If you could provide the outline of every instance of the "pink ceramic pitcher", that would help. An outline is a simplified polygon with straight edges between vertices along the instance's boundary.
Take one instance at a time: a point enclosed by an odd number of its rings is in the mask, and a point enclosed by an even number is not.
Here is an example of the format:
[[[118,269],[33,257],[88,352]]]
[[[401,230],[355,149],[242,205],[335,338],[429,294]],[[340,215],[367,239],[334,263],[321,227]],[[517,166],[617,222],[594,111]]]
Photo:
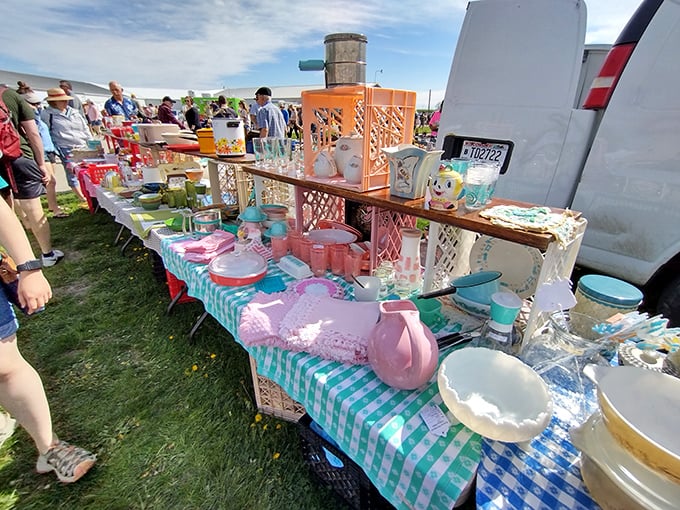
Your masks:
[[[377,376],[388,385],[400,389],[415,389],[426,383],[433,375],[437,367],[438,359],[438,349],[435,337],[429,329],[420,321],[418,309],[412,301],[406,300],[380,302],[380,319],[368,341],[368,359]]]

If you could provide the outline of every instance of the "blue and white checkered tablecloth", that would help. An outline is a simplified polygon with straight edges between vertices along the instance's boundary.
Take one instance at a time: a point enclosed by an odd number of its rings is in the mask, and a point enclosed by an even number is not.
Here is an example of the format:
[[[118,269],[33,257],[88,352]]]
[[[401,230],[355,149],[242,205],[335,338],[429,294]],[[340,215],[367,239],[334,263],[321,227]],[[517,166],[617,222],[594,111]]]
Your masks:
[[[558,386],[550,385],[554,408],[553,416],[548,427],[528,444],[503,443],[486,439],[482,439],[482,459],[478,470],[476,499],[478,508],[486,510],[514,509],[531,510],[581,510],[600,509],[588,493],[580,474],[579,451],[572,445],[569,435],[569,429],[583,422],[588,415],[597,409],[597,401],[592,387],[585,397]]]

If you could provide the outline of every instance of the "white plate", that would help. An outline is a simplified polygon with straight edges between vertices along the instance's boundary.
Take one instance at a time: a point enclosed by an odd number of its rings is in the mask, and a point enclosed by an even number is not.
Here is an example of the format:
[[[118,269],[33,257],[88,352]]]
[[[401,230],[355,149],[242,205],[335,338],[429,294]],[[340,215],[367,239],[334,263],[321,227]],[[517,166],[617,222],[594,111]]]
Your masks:
[[[488,438],[505,442],[519,442],[528,441],[543,431],[551,419],[553,405],[547,385],[530,367],[518,359],[504,353],[483,348],[465,347],[450,354],[442,361],[438,374],[438,387],[441,397],[455,418],[472,430]]]
[[[483,235],[474,244],[470,253],[470,263],[471,271],[496,270],[502,273],[500,285],[514,292],[524,299],[535,293],[538,278],[543,262],[543,256],[537,248],[527,246]]]
[[[309,239],[319,242],[323,242],[341,244],[347,244],[352,243],[357,240],[357,236],[344,230],[336,229],[317,229],[309,231],[308,235]]]
[[[615,484],[631,498],[645,508],[660,510],[669,510],[677,508],[677,504],[680,499],[680,486],[664,476],[647,467],[624,449],[618,443],[607,429],[599,412],[596,412],[582,425],[572,430],[571,434],[574,444],[594,461]]]

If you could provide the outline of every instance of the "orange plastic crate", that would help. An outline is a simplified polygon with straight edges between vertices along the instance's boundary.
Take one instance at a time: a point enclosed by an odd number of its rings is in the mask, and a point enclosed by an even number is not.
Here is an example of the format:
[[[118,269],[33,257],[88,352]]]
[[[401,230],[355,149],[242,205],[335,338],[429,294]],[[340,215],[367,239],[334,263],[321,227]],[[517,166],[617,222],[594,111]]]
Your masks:
[[[358,135],[363,137],[363,147],[362,152],[364,168],[362,182],[357,185],[350,184],[340,178],[330,178],[330,184],[366,191],[389,186],[389,167],[387,159],[380,149],[412,142],[416,104],[416,92],[409,91],[359,86],[345,86],[302,92],[305,175],[314,178],[313,165],[318,154],[322,151],[333,151],[337,137]]]
[[[119,173],[119,169],[117,165],[113,164],[89,164],[87,168],[88,173],[93,184],[99,184],[108,171],[115,171]]]

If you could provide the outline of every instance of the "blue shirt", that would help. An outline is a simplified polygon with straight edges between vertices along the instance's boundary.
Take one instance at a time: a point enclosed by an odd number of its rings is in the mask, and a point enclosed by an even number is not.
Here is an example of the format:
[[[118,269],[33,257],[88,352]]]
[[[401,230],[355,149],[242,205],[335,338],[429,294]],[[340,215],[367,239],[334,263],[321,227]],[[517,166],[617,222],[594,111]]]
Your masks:
[[[258,128],[266,128],[268,137],[286,138],[286,124],[280,109],[270,101],[269,101],[258,109],[256,117]]]
[[[137,108],[130,98],[123,97],[122,104],[117,101],[112,97],[105,102],[104,108],[110,116],[119,115],[123,115],[126,120],[134,120],[137,116]]]
[[[56,149],[53,142],[49,132],[49,129],[47,125],[40,116],[40,110],[35,110],[35,118],[37,125],[39,133],[41,137],[45,153],[56,152]]]

